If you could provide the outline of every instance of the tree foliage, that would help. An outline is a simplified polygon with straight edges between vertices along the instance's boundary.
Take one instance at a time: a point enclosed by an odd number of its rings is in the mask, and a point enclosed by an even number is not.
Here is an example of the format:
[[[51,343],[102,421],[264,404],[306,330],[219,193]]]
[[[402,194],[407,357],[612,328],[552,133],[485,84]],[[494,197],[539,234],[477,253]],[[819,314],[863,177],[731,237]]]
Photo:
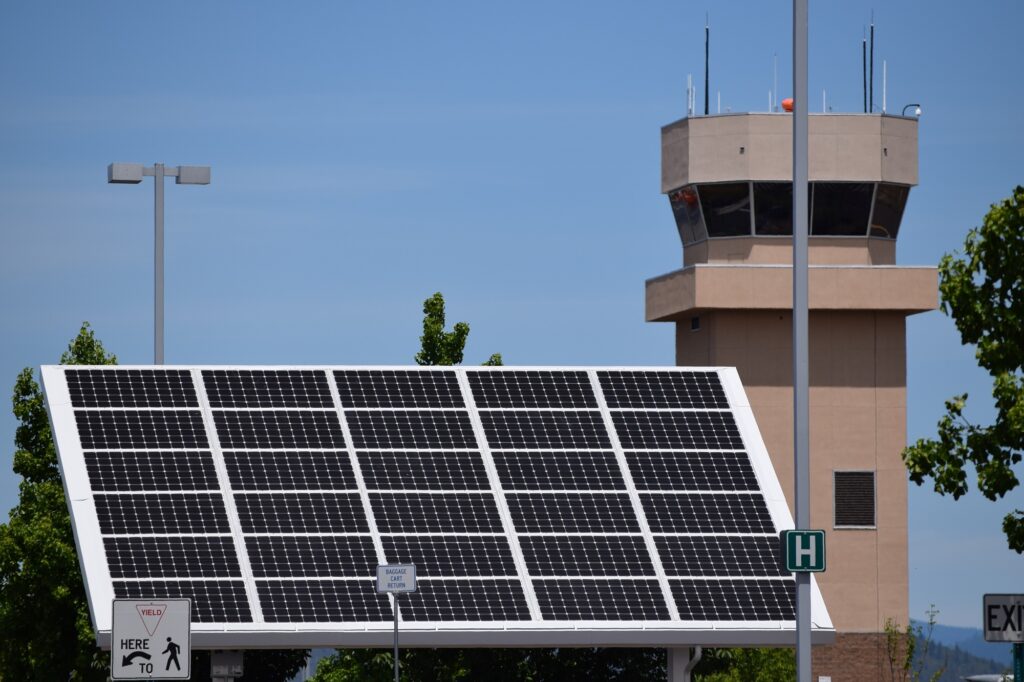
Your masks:
[[[973,424],[964,417],[967,393],[946,400],[946,414],[939,420],[937,439],[921,439],[902,453],[912,481],[921,485],[927,477],[933,479],[935,492],[958,499],[968,491],[967,468],[974,466],[979,491],[991,501],[1003,497],[1020,483],[1012,468],[1021,462],[1024,449],[1024,187],[1017,186],[1011,197],[991,207],[980,228],[972,229],[966,237],[963,254],[946,254],[940,264],[940,290],[943,311],[954,319],[964,344],[975,344],[978,363],[992,376],[996,418],[992,425]],[[1024,554],[1024,510],[1018,509],[1006,515],[1002,523],[1010,549]]]
[[[25,368],[16,379],[12,405],[18,423],[15,438],[14,472],[21,476],[18,505],[10,512],[9,521],[0,526],[0,678],[7,680],[107,680],[108,655],[97,648],[91,622],[43,394],[30,368]],[[85,323],[60,360],[62,364],[116,364],[116,356],[108,354]]]
[[[666,672],[665,649],[578,648],[566,649],[523,649],[473,648],[469,649],[407,649],[400,653],[402,679],[411,682],[457,681],[486,679],[490,682],[588,682],[595,680],[650,682],[664,680]],[[335,655],[322,659],[311,682],[388,682],[393,679],[393,659],[391,651],[371,650],[339,650]]]
[[[60,473],[44,397],[31,368],[24,368],[16,379],[13,398],[13,411],[18,423],[15,436],[14,472],[21,476],[18,505],[10,512],[8,523],[0,525],[0,680],[74,680],[106,682],[109,670],[109,654],[97,648]],[[309,652],[305,650],[247,651],[245,682],[282,682],[294,676],[303,666]],[[106,351],[88,324],[84,323],[59,362],[68,365],[113,365],[118,359]],[[192,680],[209,680],[209,652],[193,651]]]
[[[937,620],[938,610],[932,605],[927,613],[929,617],[926,626],[910,624],[902,628],[893,618],[887,618],[884,627],[889,682],[920,682],[924,680],[931,682],[938,682],[945,671],[945,664],[940,664],[929,674],[925,674],[924,669],[933,645],[932,636]]]
[[[442,294],[437,292],[423,302],[423,333],[420,338],[421,349],[414,357],[416,364],[427,366],[436,365],[457,365],[463,362],[465,346],[470,330],[467,322],[457,322],[451,331],[445,331],[446,320],[445,311],[445,302]],[[491,355],[487,361],[481,364],[487,366],[499,366],[503,364],[501,355],[497,353]]]
[[[694,679],[699,682],[771,682],[796,679],[796,662],[795,651],[790,648],[719,648],[706,650],[694,671]]]

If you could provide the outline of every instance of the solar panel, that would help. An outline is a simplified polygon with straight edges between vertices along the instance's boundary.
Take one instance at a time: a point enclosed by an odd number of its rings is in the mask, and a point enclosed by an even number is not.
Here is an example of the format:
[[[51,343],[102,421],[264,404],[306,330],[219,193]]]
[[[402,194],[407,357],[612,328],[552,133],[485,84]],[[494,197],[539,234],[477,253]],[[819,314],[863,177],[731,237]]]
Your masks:
[[[415,646],[501,645],[512,646],[743,644],[786,644],[793,628],[792,579],[777,563],[778,531],[793,524],[734,369],[251,367],[47,367],[43,377],[98,640],[109,647],[111,598],[193,598],[193,643],[197,646],[378,646],[390,643],[393,598],[375,593],[374,568],[380,563],[415,563],[419,576],[418,592],[402,596],[403,641]],[[832,629],[816,587],[813,593],[817,636]]]

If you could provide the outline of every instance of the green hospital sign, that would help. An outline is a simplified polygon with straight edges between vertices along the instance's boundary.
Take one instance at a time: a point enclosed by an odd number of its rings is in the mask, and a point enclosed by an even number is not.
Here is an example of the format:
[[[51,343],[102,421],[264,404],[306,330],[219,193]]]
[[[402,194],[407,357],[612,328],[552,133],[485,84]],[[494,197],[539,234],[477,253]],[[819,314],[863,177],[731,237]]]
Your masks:
[[[825,557],[825,530],[787,530],[780,533],[782,553],[785,561],[785,568],[791,572],[821,572],[825,571],[826,562]]]

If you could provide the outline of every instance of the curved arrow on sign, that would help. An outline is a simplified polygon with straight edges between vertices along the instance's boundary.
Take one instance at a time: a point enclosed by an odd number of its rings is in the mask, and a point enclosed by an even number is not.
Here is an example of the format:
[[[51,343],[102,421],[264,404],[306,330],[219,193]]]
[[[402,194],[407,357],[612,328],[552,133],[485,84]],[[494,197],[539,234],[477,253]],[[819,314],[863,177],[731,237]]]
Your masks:
[[[127,656],[123,656],[122,661],[122,666],[127,666],[131,664],[136,658],[143,658],[147,660],[151,660],[151,655],[142,651],[136,651]]]

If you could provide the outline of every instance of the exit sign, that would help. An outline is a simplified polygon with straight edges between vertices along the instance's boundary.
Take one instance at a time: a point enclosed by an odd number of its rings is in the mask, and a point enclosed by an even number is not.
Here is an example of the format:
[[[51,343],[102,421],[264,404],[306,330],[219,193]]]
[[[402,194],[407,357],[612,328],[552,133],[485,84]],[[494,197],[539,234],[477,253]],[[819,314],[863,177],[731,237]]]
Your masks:
[[[786,571],[795,572],[825,572],[826,561],[825,556],[825,530],[786,530],[780,534],[782,552],[785,562]]]

